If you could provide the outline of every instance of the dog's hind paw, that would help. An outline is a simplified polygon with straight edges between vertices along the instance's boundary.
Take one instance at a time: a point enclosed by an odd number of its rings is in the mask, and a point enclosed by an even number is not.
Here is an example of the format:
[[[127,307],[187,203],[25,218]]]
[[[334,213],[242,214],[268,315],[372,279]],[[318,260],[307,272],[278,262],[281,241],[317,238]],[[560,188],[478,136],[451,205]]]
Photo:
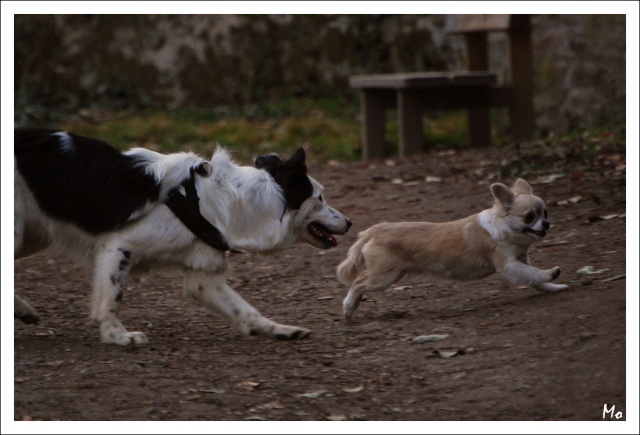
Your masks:
[[[24,323],[27,324],[32,324],[37,323],[40,319],[40,318],[35,312],[31,312],[16,317]]]
[[[126,333],[116,337],[111,337],[107,338],[103,337],[103,342],[107,343],[120,345],[127,346],[133,344],[137,345],[142,344],[148,344],[148,339],[144,333],[140,332],[126,332]]]
[[[27,324],[37,323],[40,319],[39,315],[36,312],[31,306],[30,304],[16,295],[14,295],[14,317],[18,319]]]
[[[350,321],[352,320],[355,310],[349,310],[345,308],[343,309],[344,313],[344,316],[345,320]]]
[[[343,302],[343,310],[344,316],[347,321],[351,321],[356,310],[362,298],[354,297],[350,292],[345,298]]]
[[[148,339],[144,333],[140,332],[127,332],[124,328],[113,325],[106,325],[101,328],[102,343],[115,344],[123,346],[144,344],[148,343]]]

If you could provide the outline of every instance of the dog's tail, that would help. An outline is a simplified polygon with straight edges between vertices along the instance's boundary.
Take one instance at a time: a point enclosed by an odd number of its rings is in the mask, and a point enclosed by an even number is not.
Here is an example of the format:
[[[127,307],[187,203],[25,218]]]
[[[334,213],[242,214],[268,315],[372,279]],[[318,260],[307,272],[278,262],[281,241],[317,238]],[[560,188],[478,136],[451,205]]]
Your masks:
[[[359,274],[364,270],[365,266],[364,258],[362,254],[362,247],[371,239],[367,231],[363,231],[358,234],[358,239],[349,250],[347,257],[337,268],[337,277],[340,282],[345,285],[350,286]]]

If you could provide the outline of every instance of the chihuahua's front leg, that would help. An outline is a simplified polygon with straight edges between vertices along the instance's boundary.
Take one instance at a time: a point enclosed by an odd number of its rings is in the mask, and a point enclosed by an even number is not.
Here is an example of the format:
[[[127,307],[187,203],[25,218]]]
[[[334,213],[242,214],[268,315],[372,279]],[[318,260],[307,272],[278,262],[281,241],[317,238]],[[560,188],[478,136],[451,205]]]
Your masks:
[[[525,284],[533,287],[540,291],[547,292],[555,292],[567,289],[568,285],[559,285],[550,283],[560,275],[561,271],[559,267],[547,270],[540,270],[530,265],[514,260],[507,263],[503,269],[498,271],[498,275],[503,279],[514,284]]]
[[[568,286],[563,284],[543,283],[544,284],[540,284],[532,285],[532,287],[542,292],[556,292],[560,291],[565,290],[569,287]]]

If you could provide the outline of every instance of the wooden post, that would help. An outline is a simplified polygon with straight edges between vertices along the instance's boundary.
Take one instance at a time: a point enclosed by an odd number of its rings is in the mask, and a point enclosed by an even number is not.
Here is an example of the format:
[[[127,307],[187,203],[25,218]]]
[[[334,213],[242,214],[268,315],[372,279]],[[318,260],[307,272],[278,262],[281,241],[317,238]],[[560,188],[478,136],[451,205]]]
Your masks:
[[[362,138],[363,138],[362,151],[362,159],[365,160],[379,158],[386,156],[385,135],[385,106],[383,96],[379,91],[367,89],[362,89],[361,94]]]
[[[468,64],[468,71],[489,71],[488,43],[487,32],[469,32],[465,36]],[[467,111],[469,136],[472,146],[477,147],[490,146],[492,141],[491,132],[490,109],[472,109]]]
[[[419,97],[416,94],[415,90],[407,89],[397,91],[397,105],[399,129],[399,152],[400,158],[419,153],[422,151],[423,132],[422,123],[422,108]]]
[[[535,126],[535,115],[533,101],[533,72],[532,55],[531,24],[529,15],[513,15],[509,35],[511,79],[512,87],[509,107],[511,134],[514,140],[527,140],[533,138]]]

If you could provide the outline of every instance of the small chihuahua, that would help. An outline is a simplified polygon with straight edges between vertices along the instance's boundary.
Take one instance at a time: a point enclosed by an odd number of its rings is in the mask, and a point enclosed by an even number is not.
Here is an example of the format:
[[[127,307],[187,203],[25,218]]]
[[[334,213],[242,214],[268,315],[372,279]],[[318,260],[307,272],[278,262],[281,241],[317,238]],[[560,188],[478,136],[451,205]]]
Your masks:
[[[569,286],[550,283],[561,274],[559,266],[545,271],[529,265],[528,249],[536,239],[544,237],[550,226],[544,201],[533,194],[531,186],[524,179],[517,179],[511,189],[500,183],[492,184],[490,188],[495,200],[493,207],[463,219],[442,223],[419,222],[379,223],[360,233],[357,241],[349,250],[347,258],[338,266],[337,277],[341,283],[352,286],[343,302],[343,310],[346,319],[350,321],[365,292],[383,290],[399,280],[408,272],[425,273],[440,277],[458,280],[471,280],[483,278],[495,273],[504,281],[515,284],[525,284],[544,292],[558,292]]]

